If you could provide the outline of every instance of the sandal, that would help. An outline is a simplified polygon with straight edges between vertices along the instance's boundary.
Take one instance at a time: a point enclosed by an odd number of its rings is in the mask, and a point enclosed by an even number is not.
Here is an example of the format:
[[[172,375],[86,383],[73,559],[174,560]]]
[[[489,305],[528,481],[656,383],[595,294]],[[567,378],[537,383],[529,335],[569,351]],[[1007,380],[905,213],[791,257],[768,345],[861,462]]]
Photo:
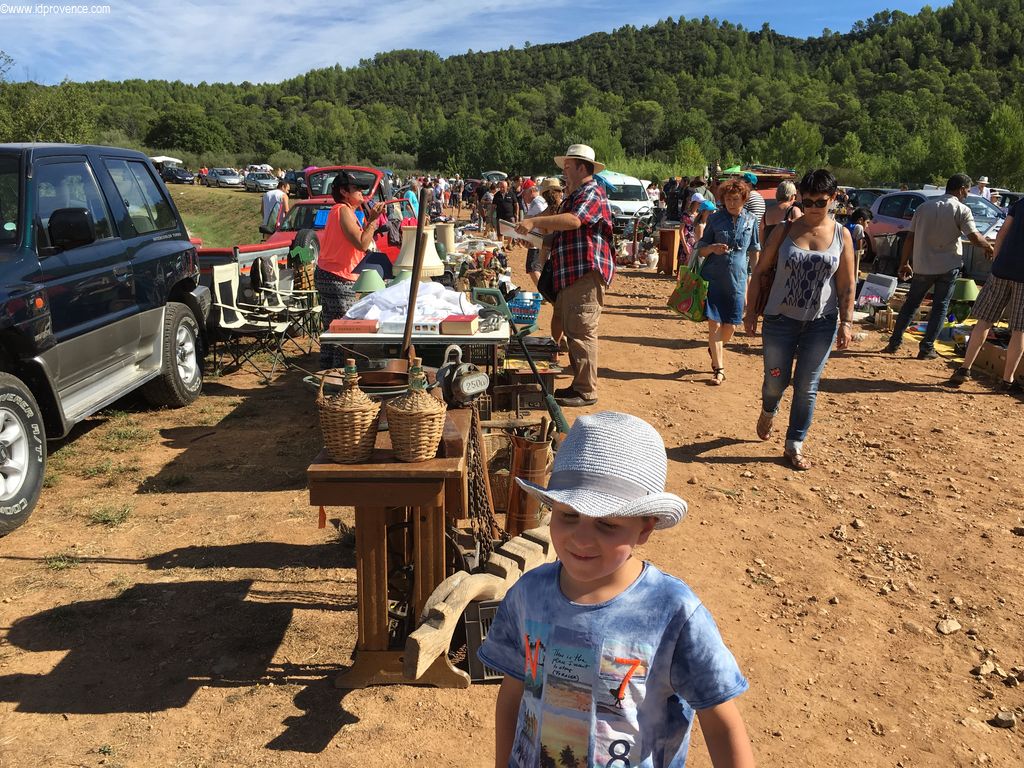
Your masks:
[[[792,469],[799,471],[806,471],[811,469],[812,465],[801,452],[795,451],[784,451],[784,457]]]
[[[715,386],[719,386],[724,383],[726,378],[725,373],[723,368],[714,368],[712,378],[709,383]]]
[[[773,425],[774,415],[762,412],[758,419],[756,426],[756,433],[760,440],[765,441],[769,440],[773,432]]]

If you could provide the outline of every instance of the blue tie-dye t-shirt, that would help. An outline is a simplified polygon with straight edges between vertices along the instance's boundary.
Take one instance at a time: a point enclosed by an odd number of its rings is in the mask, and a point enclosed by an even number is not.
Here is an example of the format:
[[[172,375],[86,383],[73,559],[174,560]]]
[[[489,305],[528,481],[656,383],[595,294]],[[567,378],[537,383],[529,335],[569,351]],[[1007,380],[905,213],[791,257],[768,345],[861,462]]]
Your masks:
[[[747,690],[748,684],[723,641],[710,614],[686,584],[646,563],[640,577],[622,593],[603,604],[583,605],[568,601],[559,588],[560,562],[532,569],[515,584],[501,604],[478,655],[485,665],[525,682],[509,767],[522,768],[550,765],[577,765],[595,768],[684,768],[694,711],[722,704]]]

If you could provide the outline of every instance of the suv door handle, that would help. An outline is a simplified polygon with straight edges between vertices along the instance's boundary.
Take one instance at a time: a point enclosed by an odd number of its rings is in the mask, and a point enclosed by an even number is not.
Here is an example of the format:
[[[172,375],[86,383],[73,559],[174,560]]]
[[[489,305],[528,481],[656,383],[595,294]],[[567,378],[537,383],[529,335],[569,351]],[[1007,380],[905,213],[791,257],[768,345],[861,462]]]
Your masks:
[[[125,282],[129,280],[131,276],[131,268],[123,268],[121,269],[114,269],[113,272],[115,279],[119,282]]]

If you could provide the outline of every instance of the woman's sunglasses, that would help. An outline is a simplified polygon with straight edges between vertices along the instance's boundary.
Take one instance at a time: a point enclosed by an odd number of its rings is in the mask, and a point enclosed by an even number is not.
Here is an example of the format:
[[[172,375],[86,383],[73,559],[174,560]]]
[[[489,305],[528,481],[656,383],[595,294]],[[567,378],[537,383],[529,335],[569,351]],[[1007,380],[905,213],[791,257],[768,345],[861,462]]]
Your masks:
[[[802,203],[805,208],[824,208],[828,206],[830,202],[830,198],[811,199],[803,198]]]

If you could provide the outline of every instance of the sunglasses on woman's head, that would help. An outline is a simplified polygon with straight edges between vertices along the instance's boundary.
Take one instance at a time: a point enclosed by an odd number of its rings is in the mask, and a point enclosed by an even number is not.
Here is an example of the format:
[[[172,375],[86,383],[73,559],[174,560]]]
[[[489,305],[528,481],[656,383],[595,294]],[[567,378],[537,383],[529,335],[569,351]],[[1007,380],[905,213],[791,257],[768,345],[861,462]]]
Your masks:
[[[803,205],[808,208],[824,208],[829,205],[830,199],[826,197],[827,198],[811,199],[804,198],[802,201]]]

